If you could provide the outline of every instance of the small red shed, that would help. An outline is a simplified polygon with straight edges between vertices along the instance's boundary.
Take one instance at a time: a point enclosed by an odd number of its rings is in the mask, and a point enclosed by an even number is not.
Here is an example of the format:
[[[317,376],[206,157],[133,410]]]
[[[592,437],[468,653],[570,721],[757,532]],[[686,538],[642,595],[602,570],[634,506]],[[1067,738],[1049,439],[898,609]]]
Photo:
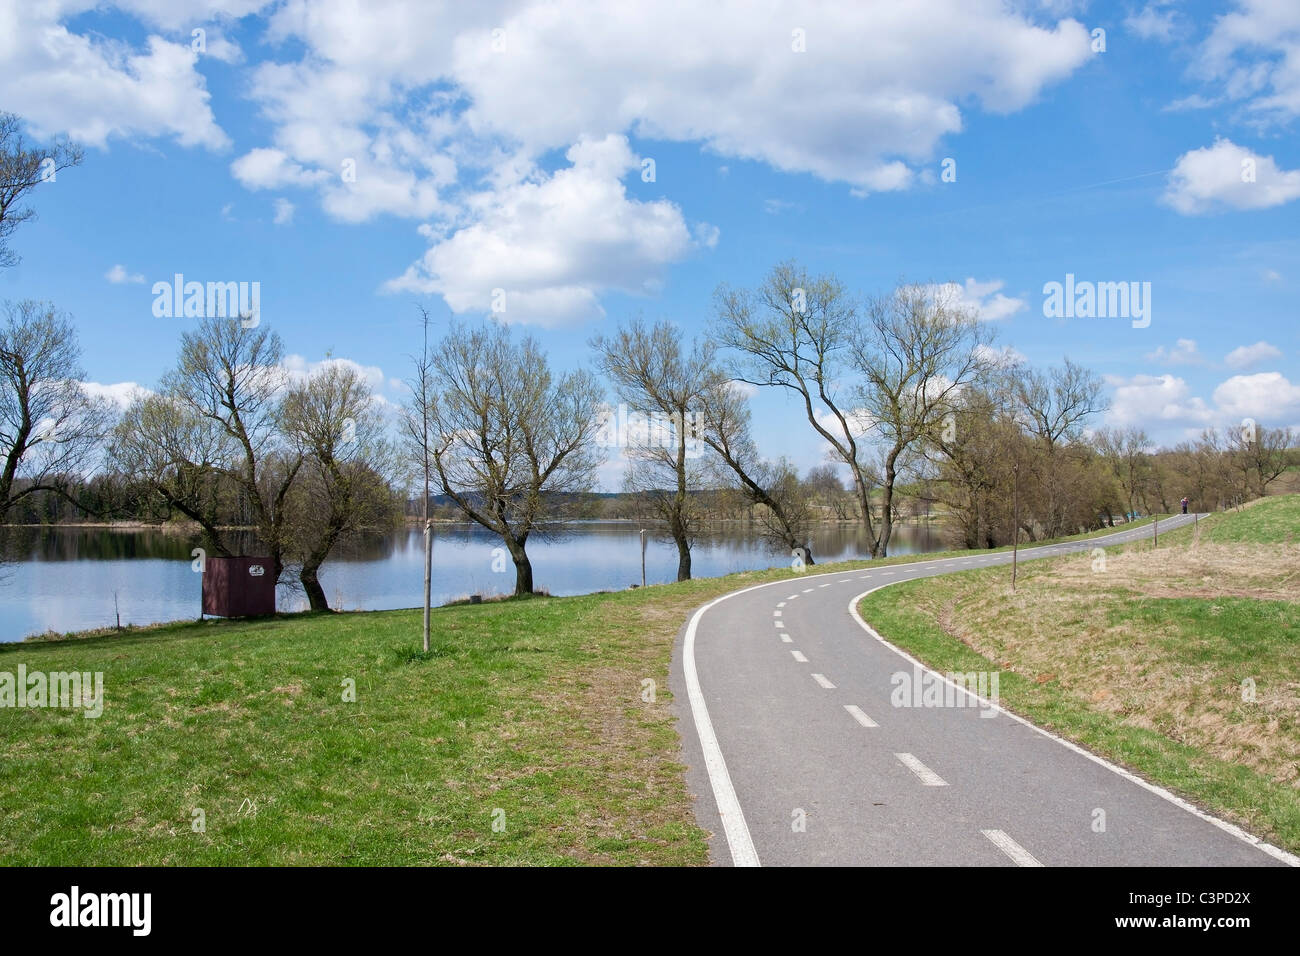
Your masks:
[[[249,556],[231,557],[206,557],[202,579],[202,613],[225,617],[249,617],[275,614],[276,583],[271,559],[267,557]]]

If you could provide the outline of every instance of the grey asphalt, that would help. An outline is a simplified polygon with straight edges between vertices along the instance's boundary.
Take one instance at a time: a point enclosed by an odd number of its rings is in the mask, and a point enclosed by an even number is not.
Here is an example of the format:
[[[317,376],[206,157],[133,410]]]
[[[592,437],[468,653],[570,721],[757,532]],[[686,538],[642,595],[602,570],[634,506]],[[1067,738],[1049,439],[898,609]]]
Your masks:
[[[854,596],[891,582],[1011,562],[1010,553],[862,568],[825,575],[816,570],[726,598],[701,614],[693,642],[699,692],[760,865],[892,865],[1199,866],[1287,865],[1278,857],[1004,713],[993,712],[958,694],[965,706],[891,707],[892,674],[913,674],[913,663],[866,632],[849,613]],[[714,863],[730,866],[735,848],[724,830],[683,665],[685,626],[675,647],[671,684],[697,820],[710,833]],[[1102,537],[1019,551],[1022,561],[1103,547],[1151,536],[1147,526]],[[928,785],[896,755],[908,753],[947,785]],[[1161,532],[1193,520],[1190,514],[1160,521]],[[847,707],[857,706],[876,727],[863,727]],[[822,675],[834,688],[819,685],[813,674]]]

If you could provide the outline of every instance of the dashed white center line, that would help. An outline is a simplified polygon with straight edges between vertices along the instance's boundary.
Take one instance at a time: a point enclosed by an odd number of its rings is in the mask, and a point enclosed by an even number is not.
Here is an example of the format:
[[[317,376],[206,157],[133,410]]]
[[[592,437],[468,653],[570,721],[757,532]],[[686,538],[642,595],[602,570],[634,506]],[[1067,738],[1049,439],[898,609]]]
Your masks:
[[[775,628],[780,629],[784,627],[784,622],[779,619],[773,621]]]
[[[784,607],[786,603],[787,602],[783,601],[777,604],[777,607],[780,608]]]
[[[818,587],[821,588],[829,587],[831,583],[827,582],[829,583],[819,585]]]
[[[787,643],[792,643],[792,639],[786,632],[781,632],[779,636],[782,642]]]
[[[795,661],[801,663],[807,663],[808,659],[799,650],[792,650],[791,652]]]
[[[849,714],[862,726],[868,728],[874,728],[879,725],[875,722],[858,707],[855,705],[844,705]]]
[[[837,583],[851,583],[852,579],[853,578],[848,578],[844,579],[842,579]]]
[[[885,575],[891,575],[895,573],[896,572],[892,571],[886,570],[888,571],[881,572]]]
[[[1022,867],[1041,867],[1044,865],[1025,849],[1009,837],[1005,832],[995,829],[984,829],[980,832],[985,836],[1018,865]]]
[[[809,589],[804,589],[802,593],[808,593],[812,592],[815,588],[807,588]]]
[[[825,689],[835,689],[835,685],[832,683],[822,674],[815,673],[811,675],[819,685]]]
[[[793,594],[788,597],[787,600],[793,600],[798,598],[800,594]]]
[[[917,775],[925,786],[948,786],[945,781],[913,755],[909,753],[895,753],[896,758]]]
[[[782,611],[778,610],[774,610],[773,615],[774,617],[778,618],[782,617]]]

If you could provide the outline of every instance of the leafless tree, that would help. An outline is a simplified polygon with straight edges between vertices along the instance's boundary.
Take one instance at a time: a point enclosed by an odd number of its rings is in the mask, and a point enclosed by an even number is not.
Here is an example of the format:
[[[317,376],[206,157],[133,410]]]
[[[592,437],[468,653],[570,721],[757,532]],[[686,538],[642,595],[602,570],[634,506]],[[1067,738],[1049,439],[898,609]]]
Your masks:
[[[691,489],[698,489],[703,471],[699,447],[703,436],[691,433],[705,402],[706,393],[721,384],[713,363],[713,346],[706,341],[697,341],[689,347],[682,346],[680,330],[664,320],[649,326],[637,318],[624,324],[611,336],[597,336],[590,341],[602,368],[621,398],[647,416],[648,426],[644,442],[637,442],[625,450],[629,465],[627,488],[645,497],[666,525],[679,553],[677,581],[691,578],[691,546],[699,518],[697,502],[691,498]]]
[[[87,394],[82,383],[85,374],[80,365],[80,351],[71,320],[48,303],[25,301],[5,304],[0,334],[0,455],[4,456],[0,476],[0,520],[23,498],[43,491],[67,495],[70,482],[84,477],[98,465],[97,455],[101,441],[111,425],[110,405]]]
[[[35,218],[35,210],[18,206],[24,197],[39,185],[51,180],[58,171],[81,164],[84,151],[78,146],[66,141],[43,147],[29,144],[22,135],[20,118],[9,112],[0,112],[0,268],[14,266],[20,259],[9,245],[9,238],[19,225]]]
[[[342,538],[363,530],[389,527],[397,517],[391,485],[395,456],[386,435],[386,424],[371,388],[352,366],[328,361],[305,379],[290,386],[279,407],[279,424],[301,466],[286,501],[288,516],[287,551],[298,559],[300,581],[313,611],[330,610],[319,576],[320,568]]]
[[[587,371],[575,371],[556,378],[536,341],[528,336],[514,343],[507,327],[490,322],[475,329],[454,325],[432,356],[438,387],[432,407],[433,466],[442,490],[467,517],[500,536],[514,561],[516,572],[515,595],[533,593],[533,569],[525,548],[530,535],[557,506],[557,495],[590,491],[598,462],[594,444],[599,423],[600,388]]]

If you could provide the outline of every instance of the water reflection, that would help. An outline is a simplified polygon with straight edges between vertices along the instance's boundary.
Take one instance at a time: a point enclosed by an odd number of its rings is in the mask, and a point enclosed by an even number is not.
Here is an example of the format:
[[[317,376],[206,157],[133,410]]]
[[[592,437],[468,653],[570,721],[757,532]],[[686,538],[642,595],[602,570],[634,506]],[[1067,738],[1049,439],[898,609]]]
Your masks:
[[[112,625],[119,613],[123,624],[194,618],[199,614],[200,576],[191,570],[191,550],[199,544],[198,536],[150,529],[134,531],[98,528],[0,528],[0,542],[14,559],[0,583],[0,640],[11,641],[48,630],[65,631]],[[640,581],[640,527],[637,523],[598,521],[550,529],[529,541],[536,585],[557,596],[623,588]],[[422,532],[416,527],[389,534],[367,535],[341,546],[320,575],[332,607],[375,610],[418,606],[423,580]],[[488,595],[506,593],[513,589],[513,566],[496,537],[476,525],[435,526],[433,602],[441,603],[474,593]],[[790,557],[759,538],[756,528],[742,523],[727,523],[711,527],[699,535],[693,553],[693,573],[698,577],[790,564]],[[860,526],[834,525],[819,528],[811,539],[817,562],[867,555],[866,536]],[[652,533],[647,544],[646,569],[648,583],[672,581],[678,558],[670,540]],[[939,550],[939,529],[909,525],[896,528],[891,553],[902,554]],[[293,587],[281,586],[277,605],[283,610],[305,609],[306,601]],[[245,553],[256,552],[251,534],[240,543]]]

